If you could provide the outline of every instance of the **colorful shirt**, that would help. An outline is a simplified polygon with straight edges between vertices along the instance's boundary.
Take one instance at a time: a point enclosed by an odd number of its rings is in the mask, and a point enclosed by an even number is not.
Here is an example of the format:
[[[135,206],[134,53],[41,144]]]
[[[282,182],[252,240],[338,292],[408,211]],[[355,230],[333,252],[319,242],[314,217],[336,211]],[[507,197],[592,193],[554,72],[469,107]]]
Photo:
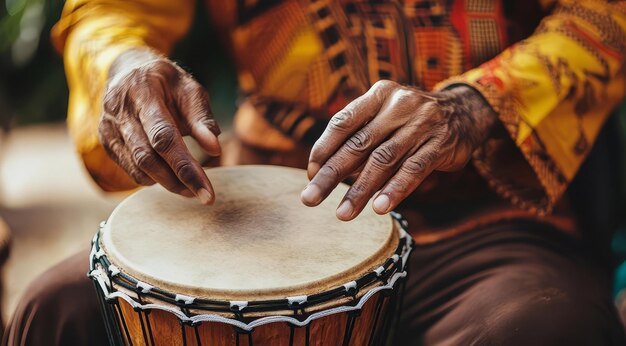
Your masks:
[[[475,153],[473,162],[478,171],[498,193],[519,206],[540,214],[550,212],[562,195],[588,153],[600,128],[612,110],[624,97],[626,85],[624,58],[626,51],[626,1],[516,1],[480,0],[331,1],[327,0],[259,1],[208,1],[212,23],[225,38],[236,64],[240,87],[256,111],[239,114],[235,120],[235,132],[249,144],[276,151],[288,150],[301,143],[311,143],[322,130],[330,117],[379,79],[389,79],[426,89],[440,89],[463,83],[476,88],[497,112],[510,138],[491,138]],[[133,47],[149,46],[166,54],[189,27],[194,7],[193,1],[141,0],[136,1],[68,0],[62,18],[52,31],[58,50],[63,51],[70,92],[68,119],[72,135],[87,168],[99,185],[106,190],[120,190],[135,187],[129,177],[106,156],[96,137],[102,96],[110,63],[122,52]]]

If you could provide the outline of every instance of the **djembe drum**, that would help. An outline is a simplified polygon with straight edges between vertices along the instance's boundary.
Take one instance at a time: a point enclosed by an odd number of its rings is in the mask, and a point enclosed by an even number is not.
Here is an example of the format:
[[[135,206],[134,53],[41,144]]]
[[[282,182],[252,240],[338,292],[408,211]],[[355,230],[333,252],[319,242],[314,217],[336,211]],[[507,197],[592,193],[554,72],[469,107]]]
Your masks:
[[[307,208],[300,203],[299,193],[308,182],[304,170],[267,166],[241,166],[206,170],[217,192],[215,205],[209,206],[170,193],[159,187],[150,187],[133,194],[119,205],[94,237],[90,260],[90,276],[94,281],[102,304],[108,335],[112,344],[149,345],[384,345],[392,332],[407,271],[406,266],[412,243],[398,214],[379,216],[368,208],[352,222],[340,222],[335,217],[335,209],[348,187],[342,184],[317,208]]]

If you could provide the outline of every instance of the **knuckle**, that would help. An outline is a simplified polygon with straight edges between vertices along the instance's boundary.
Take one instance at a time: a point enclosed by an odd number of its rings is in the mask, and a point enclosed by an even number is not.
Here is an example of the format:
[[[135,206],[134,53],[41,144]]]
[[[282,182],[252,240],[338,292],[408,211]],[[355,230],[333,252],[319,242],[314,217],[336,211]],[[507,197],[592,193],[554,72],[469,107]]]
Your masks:
[[[377,90],[387,90],[393,87],[395,87],[399,85],[399,84],[390,80],[379,80],[373,84],[372,89]]]
[[[420,107],[419,102],[421,102],[420,98],[416,96],[415,91],[405,88],[401,88],[394,91],[391,97],[391,102],[400,109],[407,112],[411,111],[415,111],[416,108]]]
[[[150,152],[150,151],[140,147],[134,150],[133,151],[132,156],[134,161],[138,167],[144,170],[150,169],[154,167],[156,163],[156,159],[155,155]]]
[[[371,161],[374,166],[383,167],[387,167],[393,164],[395,160],[394,158],[395,156],[393,151],[391,147],[387,145],[383,145],[374,150],[371,155]]]
[[[329,162],[326,164],[321,168],[319,173],[322,173],[322,175],[334,181],[340,179],[341,175],[339,167],[334,163],[333,162]]]
[[[121,97],[119,92],[115,89],[108,91],[104,94],[103,103],[103,110],[107,113],[112,115],[116,115],[120,112],[121,104]]]
[[[160,124],[153,127],[150,131],[149,136],[150,142],[153,147],[157,152],[162,153],[166,152],[171,149],[174,143],[174,139],[177,134],[177,130],[173,127],[169,125],[164,124]]]
[[[134,87],[128,89],[129,95],[133,94],[133,95],[144,90],[149,84],[147,71],[145,67],[143,68],[136,68],[129,72],[127,76],[124,77],[123,82],[119,85],[130,85]]]
[[[150,179],[142,172],[136,168],[132,167],[134,168],[125,168],[125,169],[129,175],[137,184],[146,186],[148,185],[152,185],[154,182]]]
[[[352,199],[356,199],[368,192],[368,189],[364,182],[358,181],[357,180],[350,188],[347,194],[347,196],[351,198]]]
[[[161,85],[175,84],[179,82],[183,76],[187,75],[183,70],[178,68],[173,62],[167,59],[159,59],[146,66],[147,77],[150,79],[155,79],[161,83]]]
[[[403,88],[396,90],[397,99],[399,103],[400,102],[404,104],[406,103],[410,104],[414,103],[417,98],[414,91],[409,89]]]
[[[401,85],[395,82],[388,80],[379,80],[374,84],[370,90],[374,96],[379,102],[383,102],[387,97],[390,94],[395,90],[402,87]]]
[[[424,174],[425,170],[427,169],[428,163],[425,157],[420,157],[416,158],[409,158],[405,163],[401,169],[412,176],[417,176],[419,177]]]
[[[358,154],[362,153],[367,150],[367,149],[371,144],[372,140],[372,136],[369,132],[364,130],[360,130],[351,137],[348,140],[345,144],[347,149],[352,152]]]
[[[396,177],[390,185],[391,189],[400,195],[405,195],[409,193],[410,191],[410,187],[411,183],[410,183],[409,179],[408,179],[404,177]]]
[[[121,139],[117,138],[110,138],[104,142],[103,145],[106,150],[108,147],[109,152],[115,156],[118,156],[124,146],[124,144]]]
[[[174,168],[177,176],[182,181],[186,182],[190,182],[194,180],[195,176],[195,170],[191,162],[185,159],[184,159],[182,160],[181,160],[176,163]]]
[[[182,89],[185,94],[189,97],[195,100],[203,101],[208,102],[209,98],[208,92],[206,91],[204,87],[194,80],[193,77],[190,76],[186,78],[185,77],[182,85]]]
[[[349,109],[343,109],[332,117],[329,122],[329,128],[338,131],[345,131],[350,129],[355,120],[355,115],[353,111]]]

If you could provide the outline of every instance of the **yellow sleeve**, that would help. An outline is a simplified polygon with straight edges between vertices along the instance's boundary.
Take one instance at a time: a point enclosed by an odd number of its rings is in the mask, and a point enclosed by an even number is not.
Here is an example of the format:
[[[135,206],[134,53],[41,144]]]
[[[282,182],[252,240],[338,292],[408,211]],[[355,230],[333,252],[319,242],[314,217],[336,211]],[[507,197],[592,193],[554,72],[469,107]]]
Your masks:
[[[64,7],[61,18],[52,30],[52,38],[56,47],[63,55],[68,85],[70,91],[68,111],[68,126],[77,149],[88,171],[99,186],[106,191],[114,191],[130,189],[137,186],[106,154],[98,141],[97,132],[101,108],[101,100],[108,74],[109,67],[115,58],[128,49],[136,47],[150,47],[167,55],[175,42],[187,31],[193,16],[194,1],[146,0],[123,1],[107,0],[68,0]]]
[[[458,83],[468,84],[479,91],[498,114],[501,121],[511,138],[491,138],[474,155],[474,164],[495,190],[519,206],[542,214],[549,213],[561,197],[589,152],[601,127],[611,112],[625,96],[626,71],[624,65],[626,50],[626,2],[562,0],[558,2],[550,16],[545,18],[532,36],[512,46],[490,61],[457,77],[445,81],[438,85],[438,89]]]

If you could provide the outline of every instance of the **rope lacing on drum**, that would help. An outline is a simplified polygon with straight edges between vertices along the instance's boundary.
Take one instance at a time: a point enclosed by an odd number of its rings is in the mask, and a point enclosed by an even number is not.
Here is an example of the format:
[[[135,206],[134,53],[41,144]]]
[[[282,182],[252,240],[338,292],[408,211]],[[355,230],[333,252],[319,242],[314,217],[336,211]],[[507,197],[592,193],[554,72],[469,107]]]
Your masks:
[[[359,311],[367,301],[378,292],[382,293],[391,291],[399,280],[407,275],[405,267],[413,245],[413,240],[406,231],[407,223],[398,213],[390,214],[400,225],[400,241],[395,253],[382,265],[358,279],[331,290],[314,295],[289,297],[283,299],[260,301],[224,301],[205,299],[172,293],[135,279],[121,271],[114,265],[110,263],[107,257],[99,247],[99,238],[97,233],[93,240],[90,256],[90,270],[88,274],[100,288],[106,301],[114,301],[119,298],[124,300],[136,310],[162,310],[173,314],[179,318],[181,322],[196,325],[202,322],[216,322],[225,323],[248,332],[261,325],[278,322],[285,322],[298,327],[303,327],[312,321],[333,314]],[[248,323],[242,322],[241,313],[245,310],[251,312],[281,310],[296,310],[342,296],[355,298],[356,303],[311,313],[303,321],[291,316],[279,315],[258,318]],[[123,292],[109,290],[112,286],[110,280],[122,287],[177,305],[179,307],[152,303],[142,304]],[[234,312],[237,319],[230,318],[215,314],[201,314],[190,316],[189,309],[209,309],[219,312]],[[375,280],[380,281],[382,285],[371,288],[356,301],[356,294],[360,289],[372,284]]]
[[[147,293],[151,291],[151,290],[155,287],[151,285],[141,281],[138,281],[136,285],[137,292],[138,291],[142,293]]]
[[[246,308],[248,305],[248,301],[230,301],[230,310],[235,312],[239,312]]]

